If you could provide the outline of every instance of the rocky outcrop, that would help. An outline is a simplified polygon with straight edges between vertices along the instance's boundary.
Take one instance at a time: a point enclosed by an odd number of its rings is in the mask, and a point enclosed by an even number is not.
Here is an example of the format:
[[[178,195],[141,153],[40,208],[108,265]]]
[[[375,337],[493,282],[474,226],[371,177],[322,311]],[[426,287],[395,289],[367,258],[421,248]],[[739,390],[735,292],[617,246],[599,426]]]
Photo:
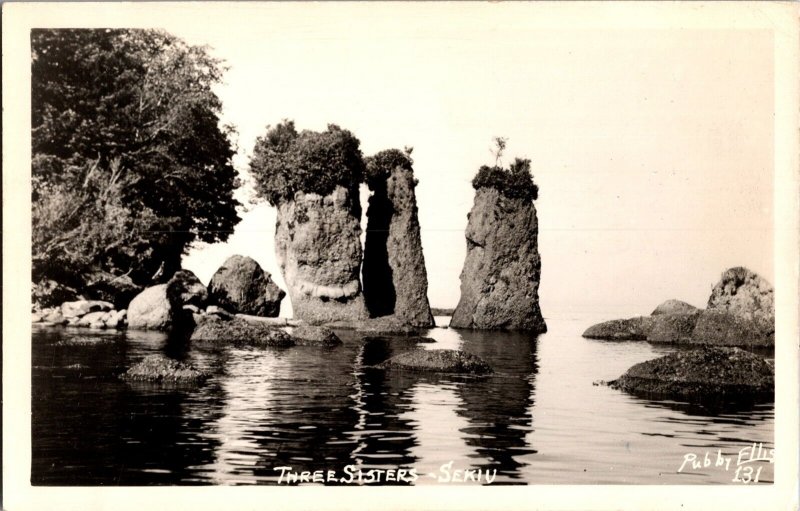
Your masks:
[[[292,329],[291,334],[297,345],[318,346],[334,346],[342,344],[341,340],[333,331],[328,328],[319,326],[300,326]]]
[[[292,199],[278,205],[277,225],[275,240],[277,258],[287,286],[295,318],[315,322],[365,319],[367,315],[360,279],[360,271],[362,252],[360,241],[360,208],[357,190],[350,190],[338,185],[331,194],[325,196],[297,191]]]
[[[493,372],[490,366],[482,359],[472,354],[457,350],[434,350],[412,349],[394,356],[377,366],[382,369],[401,370],[426,372],[451,373],[488,374]]]
[[[524,330],[539,333],[547,330],[539,308],[538,290],[540,278],[540,258],[537,239],[538,231],[536,208],[531,200],[509,197],[490,187],[478,188],[466,231],[467,253],[461,276],[461,297],[449,326],[459,328]]]
[[[738,400],[746,398],[770,401],[774,398],[774,369],[765,358],[737,348],[705,347],[697,350],[676,352],[659,358],[634,365],[620,378],[608,383],[612,387],[641,396],[694,401],[703,401],[709,399],[729,399]]]
[[[739,267],[727,270],[713,290],[706,310],[697,309],[687,303],[676,300],[669,300],[656,307],[651,316],[609,321],[591,326],[582,335],[587,338],[609,340],[645,340],[656,343],[672,343],[705,345],[765,347],[774,346],[774,304],[773,289],[769,282],[747,269]]]
[[[721,310],[713,309],[708,309],[699,314],[696,325],[691,335],[691,343],[728,346],[761,346],[766,347],[774,345],[774,333],[765,333],[762,324],[747,318]]]
[[[92,300],[76,300],[62,303],[60,307],[63,317],[68,319],[77,317],[79,318],[89,313],[101,311],[104,312],[112,310],[114,308],[112,303],[106,301]]]
[[[186,270],[178,270],[167,283],[167,293],[169,301],[176,307],[179,308],[183,305],[190,304],[199,307],[205,307],[208,297],[208,293],[206,287],[193,272]]]
[[[198,370],[189,364],[175,360],[159,354],[148,356],[133,366],[120,376],[124,380],[130,381],[162,383],[199,383],[208,378],[209,374],[203,371]]]
[[[220,320],[203,322],[196,327],[190,337],[190,341],[218,345],[242,345],[258,347],[288,347],[296,345],[295,339],[284,331],[270,325],[246,321],[237,318],[228,321]]]
[[[409,160],[402,157],[402,152],[389,150],[378,154],[367,165],[382,165],[382,156],[395,151],[405,165],[389,163],[395,167],[377,173],[368,183],[373,193],[369,200],[368,217],[363,266],[364,296],[367,308],[372,317],[392,315],[413,326],[428,327],[434,324],[427,296],[428,283],[421,241],[415,194],[416,181]]]
[[[212,277],[208,287],[209,302],[218,305],[231,312],[266,317],[277,317],[280,312],[280,304],[286,293],[273,282],[269,273],[265,272],[257,262],[251,258],[239,255],[233,255],[227,259]]]
[[[617,340],[621,341],[630,340],[646,340],[649,333],[652,321],[651,318],[645,317],[634,317],[636,318],[612,320],[604,322],[591,326],[583,333],[583,337],[594,339],[607,340]]]
[[[698,311],[699,309],[685,302],[679,300],[671,299],[663,302],[659,305],[656,308],[651,314],[653,316],[665,314],[686,314]]]
[[[774,287],[765,279],[746,268],[740,267],[735,267],[724,272],[719,282],[714,286],[706,309],[726,312],[745,320],[747,320],[765,336],[774,336],[775,323]]]

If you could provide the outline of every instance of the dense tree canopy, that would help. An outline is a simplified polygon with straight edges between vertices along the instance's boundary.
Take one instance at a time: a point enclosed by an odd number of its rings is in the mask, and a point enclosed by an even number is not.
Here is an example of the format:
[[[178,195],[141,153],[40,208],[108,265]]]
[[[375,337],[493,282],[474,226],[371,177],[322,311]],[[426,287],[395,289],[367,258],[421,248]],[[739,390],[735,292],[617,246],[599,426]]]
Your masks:
[[[365,158],[365,163],[366,171],[365,173],[366,181],[370,189],[373,189],[388,177],[395,169],[400,168],[412,170],[413,161],[410,156],[411,148],[406,148],[405,152],[397,149],[389,149],[381,151],[372,156]]]
[[[211,87],[221,79],[222,64],[208,55],[206,48],[191,46],[163,31],[99,29],[32,30],[32,117],[33,281],[48,279],[81,288],[90,274],[126,275],[139,285],[166,278],[179,266],[182,253],[196,239],[208,242],[225,241],[238,220],[233,192],[236,185],[230,128],[220,126],[221,103]]]
[[[514,162],[506,169],[498,165],[492,166],[482,166],[472,181],[473,187],[477,190],[485,187],[494,188],[507,197],[532,201],[538,199],[538,186],[534,183],[531,171],[531,160],[516,158]]]
[[[250,164],[250,170],[256,182],[257,193],[273,206],[293,198],[297,191],[327,195],[340,185],[350,190],[356,189],[363,178],[364,166],[359,140],[349,131],[332,124],[323,133],[306,130],[298,133],[293,122],[287,120],[273,127],[268,127],[266,134],[257,139]]]

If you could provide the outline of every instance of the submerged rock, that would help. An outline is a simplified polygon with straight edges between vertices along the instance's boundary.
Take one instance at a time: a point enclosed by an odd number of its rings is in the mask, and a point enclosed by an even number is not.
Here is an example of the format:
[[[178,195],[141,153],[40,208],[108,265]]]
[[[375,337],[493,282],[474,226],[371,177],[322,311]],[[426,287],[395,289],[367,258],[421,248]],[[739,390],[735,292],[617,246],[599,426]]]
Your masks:
[[[330,346],[334,346],[342,344],[341,340],[333,331],[328,328],[319,326],[300,326],[292,328],[291,335],[294,339],[297,345]]]
[[[56,346],[69,347],[85,347],[104,346],[112,344],[116,341],[112,337],[98,336],[95,337],[91,336],[70,336],[55,343]]]
[[[466,232],[467,252],[461,276],[461,296],[449,326],[459,328],[523,330],[539,333],[547,331],[540,311],[538,293],[541,263],[538,248],[538,224],[535,205],[529,199],[508,197],[491,186],[477,189]]]
[[[725,271],[720,280],[713,289],[707,305],[708,310],[726,312],[748,321],[748,325],[754,326],[765,336],[774,336],[775,322],[774,289],[772,285],[765,279],[744,267],[735,267]]]
[[[204,321],[195,328],[190,337],[190,341],[224,345],[227,344],[272,347],[288,347],[293,346],[297,343],[292,337],[284,331],[270,325],[257,323],[235,318],[228,321],[221,320],[213,321]]]
[[[357,190],[350,190],[338,185],[333,192],[325,196],[297,191],[292,199],[281,203],[278,208],[275,242],[277,258],[287,286],[295,318],[313,322],[327,322],[341,320],[361,320],[368,316],[361,288],[360,273],[362,251],[360,240],[360,207]]]
[[[687,314],[699,311],[699,309],[685,302],[675,299],[671,299],[663,302],[657,306],[655,310],[650,314],[654,316],[666,314]]]
[[[199,370],[189,364],[178,361],[159,354],[147,356],[141,361],[133,366],[126,372],[121,375],[122,379],[129,381],[158,382],[161,383],[199,383],[205,380],[210,374]]]
[[[280,311],[280,304],[286,293],[273,282],[269,273],[264,271],[258,263],[252,258],[239,255],[233,255],[226,260],[213,276],[208,287],[209,302],[220,306],[232,312],[265,317],[277,317]]]
[[[652,324],[652,319],[649,317],[635,317],[628,319],[620,319],[607,321],[591,326],[582,334],[585,338],[605,340],[647,340]]]
[[[421,242],[417,205],[414,191],[416,184],[410,159],[399,150],[383,151],[368,159],[367,166],[369,176],[368,185],[373,194],[369,199],[368,216],[363,267],[364,293],[367,309],[372,317],[392,316],[413,326],[428,327],[434,324],[427,296],[428,282]]]
[[[696,401],[701,401],[709,399],[758,399],[770,402],[774,397],[774,370],[767,360],[751,353],[737,348],[704,347],[696,350],[676,352],[659,358],[634,365],[620,378],[608,383],[611,387],[641,396]]]
[[[490,366],[480,358],[472,354],[457,350],[432,350],[412,349],[394,356],[377,366],[382,369],[396,369],[413,371],[451,373],[488,374],[493,372]]]
[[[411,336],[419,335],[419,329],[392,316],[375,318],[357,321],[338,321],[327,323],[326,326],[339,329],[348,330],[355,330],[360,333],[376,335]]]

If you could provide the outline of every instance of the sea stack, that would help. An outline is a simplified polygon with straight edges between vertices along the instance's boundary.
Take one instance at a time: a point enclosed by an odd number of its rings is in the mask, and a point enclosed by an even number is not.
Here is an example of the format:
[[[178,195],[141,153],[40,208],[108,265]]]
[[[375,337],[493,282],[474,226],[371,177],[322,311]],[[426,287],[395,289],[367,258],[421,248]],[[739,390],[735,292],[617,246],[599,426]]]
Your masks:
[[[359,185],[363,179],[364,165],[358,139],[348,131],[331,124],[325,132],[305,131],[298,133],[290,120],[267,130],[266,135],[257,140],[250,166],[258,193],[278,209],[275,241],[276,253],[292,304],[295,318],[314,323],[361,320],[368,318],[360,278],[361,257]]]
[[[366,160],[367,184],[373,193],[369,200],[367,214],[368,220],[362,272],[366,305],[371,317],[393,316],[404,323],[419,327],[429,327],[434,325],[427,296],[428,281],[422,248],[415,191],[417,181],[414,177],[411,159],[408,154],[395,149],[380,152]]]
[[[457,328],[522,330],[540,333],[547,331],[541,314],[538,297],[541,263],[538,248],[538,222],[534,201],[538,195],[538,188],[531,177],[529,160],[518,159],[508,168],[482,166],[472,182],[476,191],[473,208],[469,214],[466,232],[467,252],[461,276],[461,298],[453,314],[450,326]]]

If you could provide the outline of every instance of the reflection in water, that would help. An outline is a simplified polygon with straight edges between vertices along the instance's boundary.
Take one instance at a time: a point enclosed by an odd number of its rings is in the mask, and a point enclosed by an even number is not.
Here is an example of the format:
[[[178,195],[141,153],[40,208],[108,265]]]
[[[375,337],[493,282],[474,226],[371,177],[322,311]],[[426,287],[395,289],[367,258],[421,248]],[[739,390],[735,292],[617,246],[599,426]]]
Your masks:
[[[452,461],[452,468],[497,471],[493,483],[632,483],[661,484],[731,483],[732,475],[710,469],[677,473],[686,452],[735,454],[755,441],[773,449],[774,406],[765,404],[751,410],[716,412],[671,402],[640,399],[592,382],[615,379],[633,364],[671,352],[675,347],[635,343],[604,343],[579,337],[589,320],[548,318],[549,332],[537,338],[516,334],[435,328],[425,334],[437,342],[419,345],[402,338],[365,338],[347,331],[338,332],[345,344],[332,348],[249,349],[200,347],[162,334],[132,331],[124,333],[47,328],[34,331],[32,381],[32,482],[37,485],[158,484],[276,484],[280,465],[299,471],[336,470],[340,477],[346,466],[368,469],[415,469],[420,476],[415,484],[435,484],[442,465]],[[405,349],[462,349],[480,356],[496,369],[494,375],[474,377],[377,370],[373,366]],[[203,386],[179,388],[123,383],[116,375],[150,353],[164,353],[212,372]],[[77,336],[104,340],[87,346],[59,346],[57,342]],[[764,464],[761,482],[773,480],[773,465]]]

